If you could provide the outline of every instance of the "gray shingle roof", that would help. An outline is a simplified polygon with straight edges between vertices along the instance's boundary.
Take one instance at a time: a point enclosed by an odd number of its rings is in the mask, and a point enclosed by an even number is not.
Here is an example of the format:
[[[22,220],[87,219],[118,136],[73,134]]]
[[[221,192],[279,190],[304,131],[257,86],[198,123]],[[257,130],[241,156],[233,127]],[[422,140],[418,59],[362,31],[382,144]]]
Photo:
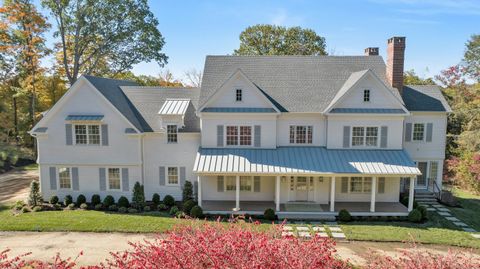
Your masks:
[[[260,88],[275,105],[284,112],[322,112],[330,103],[353,72],[371,69],[381,80],[385,81],[385,64],[381,56],[207,56],[205,65],[199,104],[203,105],[208,99],[236,70],[241,69],[256,86]],[[398,90],[391,89],[398,97]]]
[[[190,99],[190,103],[185,113],[184,124],[185,122],[185,127],[179,130],[179,132],[200,132],[200,122],[195,113],[198,106],[199,90],[198,88],[175,88],[153,87],[129,87],[121,87],[124,93],[133,104],[141,115],[143,119],[147,122],[152,131],[160,131],[159,124],[160,117],[158,113],[160,109],[167,99]]]
[[[324,174],[335,173],[346,174],[413,175],[420,174],[420,172],[405,150],[363,150],[327,149],[324,147],[279,147],[275,149],[233,149],[223,148],[219,149],[207,148],[199,148],[193,170],[199,173],[252,173],[259,174],[263,173],[284,175],[293,173],[312,174]]]
[[[127,120],[135,126],[138,130],[143,131],[149,131],[151,130],[149,126],[142,117],[135,107],[125,95],[120,88],[120,86],[135,86],[139,85],[135,82],[122,80],[110,79],[84,75],[84,76],[99,92],[103,94],[110,103],[121,113],[125,116]]]
[[[406,114],[406,112],[402,109],[398,109],[378,108],[335,108],[330,111],[330,113],[349,113],[370,114]]]
[[[450,112],[452,111],[448,103],[443,95],[439,86],[435,85],[405,85],[403,91],[403,98],[406,106],[409,111],[440,111]]]
[[[235,113],[276,113],[276,110],[272,108],[249,107],[248,107],[207,107],[202,110],[202,112],[216,112]]]

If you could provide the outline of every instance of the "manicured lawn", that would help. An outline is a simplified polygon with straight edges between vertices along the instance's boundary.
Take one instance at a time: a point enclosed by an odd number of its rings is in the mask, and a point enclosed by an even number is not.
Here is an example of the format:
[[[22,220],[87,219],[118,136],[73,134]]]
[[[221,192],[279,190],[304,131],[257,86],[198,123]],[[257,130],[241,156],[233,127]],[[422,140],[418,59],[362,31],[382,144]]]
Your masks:
[[[454,192],[455,195],[458,199],[461,207],[457,208],[450,208],[454,215],[467,224],[471,227],[480,232],[480,196],[459,189],[455,189]]]
[[[16,166],[15,170],[26,171],[30,171],[39,169],[38,168],[38,164],[34,163],[29,165],[17,167]]]
[[[359,221],[340,225],[348,238],[352,240],[367,241],[413,241],[417,243],[439,244],[466,247],[480,248],[480,240],[474,238],[468,233],[460,230],[450,222],[435,213],[430,213],[429,221],[422,224],[417,224],[406,222],[367,222]]]

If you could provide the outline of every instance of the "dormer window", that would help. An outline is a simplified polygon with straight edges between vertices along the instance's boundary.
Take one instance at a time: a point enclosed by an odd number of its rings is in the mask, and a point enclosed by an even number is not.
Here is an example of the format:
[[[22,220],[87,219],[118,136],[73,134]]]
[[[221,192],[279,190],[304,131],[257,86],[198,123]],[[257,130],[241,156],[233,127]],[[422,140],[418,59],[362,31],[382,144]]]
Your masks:
[[[363,90],[363,101],[366,102],[370,102],[370,90]]]
[[[363,101],[366,102],[370,102],[370,91],[369,89],[365,89],[364,92],[363,97]]]
[[[242,94],[242,89],[236,89],[236,102],[241,102],[243,97]]]

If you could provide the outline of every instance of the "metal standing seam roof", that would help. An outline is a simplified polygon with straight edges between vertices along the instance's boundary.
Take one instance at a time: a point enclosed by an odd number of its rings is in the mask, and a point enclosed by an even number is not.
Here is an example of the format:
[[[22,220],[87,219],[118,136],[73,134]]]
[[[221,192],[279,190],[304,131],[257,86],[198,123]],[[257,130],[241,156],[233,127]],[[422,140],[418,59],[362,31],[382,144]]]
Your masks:
[[[200,174],[242,173],[247,174],[276,174],[280,175],[289,174],[363,174],[394,175],[416,175],[421,174],[405,150],[361,150],[327,149],[323,147],[280,147],[276,149],[250,149],[200,148],[197,153],[193,171]]]
[[[35,129],[34,132],[39,133],[46,133],[48,129],[47,127],[39,127]]]
[[[335,108],[330,111],[330,113],[350,113],[369,114],[373,114],[377,113],[382,114],[406,114],[405,110],[399,109],[379,108]]]
[[[70,121],[100,121],[105,117],[102,115],[68,115],[65,120]]]
[[[165,115],[184,115],[187,109],[190,102],[190,99],[167,99],[162,106],[158,114]]]
[[[276,113],[276,110],[272,108],[266,108],[246,107],[207,107],[202,110],[202,112],[215,112],[236,113]]]

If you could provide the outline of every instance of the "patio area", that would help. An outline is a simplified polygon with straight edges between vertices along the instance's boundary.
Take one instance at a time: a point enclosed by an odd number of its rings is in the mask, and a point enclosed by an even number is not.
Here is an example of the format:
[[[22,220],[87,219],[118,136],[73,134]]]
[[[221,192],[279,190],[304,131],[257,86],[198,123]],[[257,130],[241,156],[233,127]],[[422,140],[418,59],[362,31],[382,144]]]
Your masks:
[[[347,209],[352,215],[361,216],[397,216],[408,215],[408,209],[402,204],[398,202],[375,202],[375,212],[370,212],[370,202],[335,202],[335,211],[331,213],[329,204],[320,204],[304,202],[292,202],[290,203],[282,203],[280,206],[280,213],[286,213],[301,214],[306,213],[309,215],[337,215],[341,209]],[[275,203],[272,201],[240,201],[240,210],[235,213],[263,214],[264,210],[268,208],[275,209]],[[235,201],[218,201],[206,200],[202,205],[205,212],[210,213],[225,214],[234,213]]]

